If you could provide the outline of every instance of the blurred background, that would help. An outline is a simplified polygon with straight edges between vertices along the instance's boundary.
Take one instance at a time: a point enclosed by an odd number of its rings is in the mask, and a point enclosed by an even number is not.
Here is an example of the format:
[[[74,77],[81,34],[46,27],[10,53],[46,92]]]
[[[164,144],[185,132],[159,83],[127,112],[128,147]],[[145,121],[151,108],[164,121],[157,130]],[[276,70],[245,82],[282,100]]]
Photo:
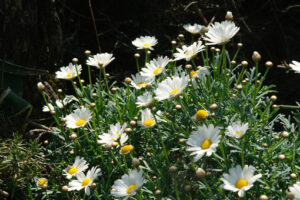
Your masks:
[[[93,10],[102,52],[112,52],[116,58],[107,68],[107,72],[111,74],[115,80],[122,80],[126,76],[136,71],[135,60],[133,56],[137,51],[130,42],[136,38],[143,35],[155,36],[160,43],[155,47],[154,55],[170,55],[171,41],[177,39],[178,34],[183,33],[189,42],[191,36],[181,27],[187,23],[195,23],[206,25],[213,19],[217,21],[223,21],[227,11],[231,11],[234,16],[234,21],[241,29],[232,42],[228,44],[230,51],[234,52],[239,41],[244,44],[238,61],[247,60],[252,64],[251,57],[253,51],[258,51],[262,56],[262,62],[269,60],[275,63],[265,84],[275,84],[278,91],[278,104],[289,104],[294,105],[295,101],[299,101],[300,75],[293,72],[288,73],[283,69],[276,67],[284,62],[289,63],[293,60],[300,60],[300,2],[285,0],[226,0],[222,1],[212,0],[185,1],[181,0],[153,0],[149,1],[129,0],[112,0],[108,1],[98,0],[46,0],[42,1],[36,0],[27,1],[19,0],[0,0],[0,64],[1,68],[0,103],[0,132],[6,134],[24,128],[24,120],[30,122],[27,129],[43,124],[52,117],[41,112],[44,102],[36,87],[38,81],[48,81],[55,92],[59,87],[68,92],[68,84],[62,81],[55,80],[55,72],[62,66],[66,65],[75,57],[79,58],[79,63],[83,64],[86,58],[83,52],[88,49],[94,54],[99,53],[91,12]],[[21,112],[24,106],[29,111]],[[8,86],[12,88],[12,92],[6,90]],[[16,102],[20,107],[12,105]],[[264,66],[260,69],[264,73]]]

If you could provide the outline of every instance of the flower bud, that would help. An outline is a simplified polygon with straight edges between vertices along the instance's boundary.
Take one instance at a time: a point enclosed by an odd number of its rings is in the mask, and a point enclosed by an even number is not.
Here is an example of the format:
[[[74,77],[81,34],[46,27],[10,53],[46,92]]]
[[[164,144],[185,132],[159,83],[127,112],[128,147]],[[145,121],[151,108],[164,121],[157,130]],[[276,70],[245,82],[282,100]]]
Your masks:
[[[174,40],[172,40],[171,43],[172,45],[176,45],[178,43]]]
[[[78,64],[78,59],[77,58],[73,58],[72,61],[72,63],[76,64],[77,62]]]
[[[45,88],[44,84],[42,82],[38,82],[37,85],[38,90],[43,91]]]
[[[277,100],[277,96],[276,95],[272,95],[270,98],[271,101],[276,101]]]
[[[287,131],[283,131],[281,135],[283,136],[281,137],[288,138],[289,137],[289,133]]]
[[[242,66],[247,67],[248,66],[248,62],[247,61],[243,61],[241,62]]]
[[[283,160],[285,159],[285,155],[281,154],[279,156],[278,154],[278,159]]]
[[[267,61],[265,64],[266,67],[272,67],[273,65],[274,64],[270,61]]]
[[[252,55],[252,60],[255,62],[259,62],[261,59],[261,55],[256,51],[254,51]]]
[[[96,188],[96,183],[94,182],[89,186],[90,188],[91,189],[92,189]]]
[[[236,89],[241,90],[242,89],[242,85],[238,85],[237,84]]]
[[[260,195],[259,200],[268,200],[269,198],[265,195]]]
[[[218,106],[217,104],[211,104],[210,107],[210,109],[215,110],[219,107]]]
[[[132,166],[134,167],[138,167],[140,164],[140,160],[136,158],[133,158],[132,161]]]
[[[125,128],[124,132],[125,130],[125,133],[131,133],[132,131],[132,129],[130,128]]]
[[[132,80],[130,77],[126,77],[124,81],[125,83],[130,84]]]
[[[48,140],[45,140],[44,143],[46,145],[49,143]]]
[[[113,142],[111,146],[115,148],[116,147],[119,145],[117,142]]]
[[[68,152],[70,153],[68,154],[73,155],[74,153],[74,151],[72,150]]]
[[[184,191],[186,192],[190,192],[192,188],[191,185],[188,184],[184,186]]]
[[[206,176],[206,174],[205,170],[201,168],[197,168],[196,172],[196,176],[199,178],[202,178]]]
[[[136,121],[135,120],[131,120],[130,123],[131,126],[135,126],[136,125]]]
[[[220,52],[220,49],[218,48],[217,47],[215,51],[218,53]]]
[[[135,53],[134,56],[135,58],[139,58],[140,56],[140,54],[139,53]]]
[[[171,166],[169,169],[169,172],[174,173],[176,173],[178,170],[179,169],[175,166]]]
[[[242,43],[238,43],[237,45],[240,49],[243,45]]]
[[[92,97],[97,97],[97,93],[92,93]]]
[[[161,190],[156,190],[155,193],[155,195],[160,195],[161,194]]]
[[[91,55],[91,51],[89,50],[85,50],[85,52],[84,52],[86,56],[87,56]]]
[[[236,61],[234,60],[232,60],[231,63],[231,65],[236,65]]]
[[[186,65],[185,66],[186,69],[191,69],[192,67],[192,65],[188,64]]]
[[[76,133],[72,133],[70,137],[72,140],[76,139],[77,138],[77,134]]]
[[[297,177],[298,176],[294,173],[291,173],[290,176],[292,179],[296,179]]]
[[[55,116],[56,112],[55,110],[51,110],[50,112],[53,116],[54,114]]]
[[[105,144],[104,147],[104,149],[108,151],[111,150],[112,146],[109,144]]]
[[[203,27],[200,31],[200,34],[203,35],[207,33],[208,32],[208,28],[207,27]]]
[[[291,192],[288,192],[286,197],[287,197],[288,200],[292,200],[295,199],[295,194]]]
[[[179,38],[183,39],[184,37],[184,35],[183,34],[179,34],[178,37]]]
[[[117,90],[117,88],[113,88],[115,87],[111,88],[111,92],[116,92]]]
[[[227,11],[227,12],[225,16],[225,20],[233,21],[233,15],[231,11]]]
[[[68,187],[69,186],[65,185],[63,186],[62,186],[61,190],[64,192],[68,192]]]
[[[177,110],[181,110],[182,108],[182,106],[180,105],[176,105],[175,108]]]

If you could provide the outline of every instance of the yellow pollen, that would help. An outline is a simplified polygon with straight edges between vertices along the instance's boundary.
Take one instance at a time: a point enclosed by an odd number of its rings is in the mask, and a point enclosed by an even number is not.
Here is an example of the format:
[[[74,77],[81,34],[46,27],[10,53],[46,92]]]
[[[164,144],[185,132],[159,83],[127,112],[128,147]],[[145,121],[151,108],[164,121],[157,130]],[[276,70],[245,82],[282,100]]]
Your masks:
[[[236,134],[238,135],[242,133],[242,131],[237,131]]]
[[[198,73],[199,72],[195,71],[191,71],[190,74],[190,78],[194,78],[192,77]]]
[[[155,75],[158,74],[162,69],[163,68],[159,67],[157,68],[153,71],[154,76]]]
[[[86,121],[84,119],[80,119],[76,122],[76,126],[82,126]]]
[[[37,186],[42,186],[48,183],[47,179],[43,178],[40,178],[37,183],[39,185]]]
[[[73,167],[72,167],[68,169],[67,173],[72,175],[76,173],[78,170],[77,168]]]
[[[203,149],[207,149],[211,146],[212,142],[210,139],[207,139],[203,141],[201,145],[202,150]]]
[[[144,123],[145,126],[149,127],[153,125],[155,123],[154,120],[148,119],[150,120],[146,120]]]
[[[173,89],[169,94],[170,95],[177,94],[175,93],[179,92],[179,89],[175,88],[177,89]]]
[[[88,178],[86,178],[82,181],[81,185],[84,187],[88,185],[92,180]]]
[[[145,48],[147,48],[151,46],[149,43],[144,43],[143,46]]]
[[[205,120],[206,119],[208,115],[208,111],[201,109],[202,110],[198,110],[195,117],[197,121],[198,119],[198,121],[201,120]]]
[[[184,53],[186,54],[184,55],[188,56],[189,55],[188,51]]]
[[[71,77],[72,73],[71,72],[66,75],[69,79]]]
[[[127,194],[131,194],[131,190],[136,190],[137,186],[138,185],[131,185],[127,188],[126,192]]]
[[[124,155],[124,154],[128,154],[129,153],[133,150],[133,146],[131,145],[126,145],[122,147],[120,153]]]
[[[140,82],[136,84],[138,85],[137,86],[140,88],[141,87],[145,87],[146,85],[146,83],[144,82]]]
[[[235,183],[236,188],[240,189],[243,188],[243,187],[248,185],[248,184],[247,180],[243,179],[239,179],[236,183],[236,185]]]

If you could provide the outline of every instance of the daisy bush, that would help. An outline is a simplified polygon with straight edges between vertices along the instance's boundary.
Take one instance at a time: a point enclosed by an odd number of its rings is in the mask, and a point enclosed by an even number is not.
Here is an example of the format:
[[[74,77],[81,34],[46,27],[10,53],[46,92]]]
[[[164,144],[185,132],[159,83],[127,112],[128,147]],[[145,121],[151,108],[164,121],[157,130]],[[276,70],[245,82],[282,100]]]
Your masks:
[[[62,80],[74,88],[72,94],[59,93],[59,99],[48,99],[45,95],[43,83],[37,84],[45,101],[44,111],[51,114],[56,124],[51,130],[47,146],[42,147],[47,170],[41,172],[28,184],[29,198],[34,199],[200,199],[282,199],[294,197],[299,199],[299,125],[299,110],[288,116],[279,113],[280,106],[274,104],[276,100],[274,85],[265,85],[264,82],[273,65],[272,62],[261,63],[261,55],[255,51],[248,61],[239,59],[239,54],[242,44],[238,43],[235,48],[228,48],[228,43],[234,43],[234,38],[240,29],[232,20],[211,23],[208,27],[197,24],[188,24],[183,27],[187,35],[192,34],[192,40],[186,40],[181,34],[177,41],[172,41],[170,54],[162,55],[154,48],[165,41],[159,41],[153,36],[140,36],[131,42],[138,52],[133,52],[137,65],[137,72],[129,77],[124,77],[124,81],[112,81],[106,71],[116,58],[109,52],[92,55],[86,51],[87,60],[79,61],[75,58],[68,66],[57,69],[56,78]],[[299,73],[299,62],[293,61],[290,68]],[[82,71],[87,71],[88,80],[83,80]]]

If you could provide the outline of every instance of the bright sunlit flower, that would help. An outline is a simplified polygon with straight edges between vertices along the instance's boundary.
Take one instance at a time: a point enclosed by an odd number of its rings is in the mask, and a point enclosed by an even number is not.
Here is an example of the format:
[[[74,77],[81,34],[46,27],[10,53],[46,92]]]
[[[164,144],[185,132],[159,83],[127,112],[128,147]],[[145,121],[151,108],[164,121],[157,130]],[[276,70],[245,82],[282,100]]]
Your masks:
[[[292,68],[291,69],[295,71],[295,73],[300,73],[300,62],[294,61],[293,60],[291,64],[288,65]]]
[[[128,136],[124,131],[127,125],[127,123],[126,123],[121,126],[121,125],[119,122],[114,125],[110,125],[110,129],[108,132],[98,136],[99,138],[99,142],[102,144],[107,144],[111,145],[115,142],[117,142],[118,145],[116,146],[122,145],[128,140]]]
[[[210,156],[215,152],[221,137],[219,129],[210,124],[209,126],[203,125],[204,126],[199,126],[197,130],[192,132],[191,136],[187,139],[187,144],[191,146],[192,147],[187,148],[187,151],[192,151],[191,155],[196,155],[193,159],[195,163],[197,161],[205,155]]]
[[[150,107],[152,104],[153,103],[152,98],[152,93],[150,92],[146,92],[142,95],[137,97],[137,101],[136,103],[137,107]]]
[[[254,176],[255,168],[256,167],[245,165],[243,169],[242,169],[240,165],[238,165],[234,168],[229,169],[229,174],[224,174],[222,178],[220,179],[223,181],[223,185],[220,186],[226,190],[230,190],[234,192],[238,192],[238,197],[243,197],[245,192],[246,191],[253,187],[253,183],[258,179],[262,177],[262,175],[258,174]]]
[[[217,44],[222,45],[228,43],[233,36],[238,32],[240,28],[236,26],[234,22],[226,20],[220,23],[218,22],[216,22],[208,27],[208,31],[205,35],[204,38],[208,43],[205,44],[209,45],[215,45]]]
[[[183,90],[185,89],[188,84],[188,76],[187,76],[183,73],[185,72],[181,73],[181,76],[175,75],[173,78],[169,77],[161,82],[160,84],[159,82],[157,89],[154,91],[156,96],[154,97],[159,101],[161,101],[167,99],[173,99],[180,95]]]
[[[153,127],[156,123],[154,116],[152,114],[150,109],[147,108],[141,111],[141,121],[139,121],[139,124],[145,128],[149,128]]]
[[[65,67],[61,67],[60,69],[61,70],[56,72],[56,78],[58,79],[62,79],[71,80],[77,77],[77,73],[78,71],[78,75],[82,74],[81,73],[82,68],[81,65],[74,65],[71,63],[69,63],[69,65]],[[77,71],[76,70],[77,67]]]
[[[205,78],[206,76],[210,74],[210,73],[207,67],[201,67],[199,70],[195,71],[194,70],[190,71],[190,79],[192,80],[192,84],[194,88],[198,88],[197,79],[201,79],[200,80]]]
[[[100,68],[100,67],[106,67],[109,63],[115,59],[113,56],[113,54],[105,53],[100,53],[102,54],[97,54],[90,57],[88,59],[86,62],[86,64],[90,66],[94,66],[98,68],[99,70]],[[100,62],[101,64],[101,66],[99,64]]]
[[[183,45],[182,48],[183,49],[178,48],[176,49],[177,51],[178,52],[174,53],[174,57],[175,57],[174,61],[184,59],[188,61],[195,57],[197,54],[205,49],[205,46],[201,44],[203,43],[200,41],[196,42],[194,42],[191,46],[187,46]]]
[[[298,181],[291,187],[289,187],[290,192],[291,192],[295,195],[295,199],[298,200],[300,200],[300,182]]]
[[[195,119],[197,121],[205,120],[209,115],[209,112],[207,110],[201,109],[200,110],[199,109],[193,117],[193,119]]]
[[[121,147],[120,152],[121,155],[126,155],[132,152],[134,148],[134,146],[130,145],[125,145]]]
[[[240,138],[245,134],[248,129],[248,123],[242,124],[242,123],[238,121],[239,122],[234,123],[231,125],[227,127],[225,134],[231,137]]]
[[[129,197],[135,195],[137,190],[147,181],[143,178],[143,172],[142,170],[138,171],[137,169],[133,170],[130,169],[127,176],[127,174],[125,174],[119,179],[115,181],[113,187],[112,185],[112,189],[111,193],[114,197],[119,198],[123,198],[123,200],[127,200]]]
[[[137,49],[146,49],[153,50],[153,48],[152,47],[156,45],[158,43],[156,38],[152,36],[142,36],[138,38],[137,38],[133,41],[132,42],[133,45],[137,47]]]
[[[85,126],[85,124],[89,122],[89,121],[92,116],[92,115],[89,109],[85,108],[81,108],[83,109],[77,109],[72,113],[66,116],[66,126],[69,128],[74,129]]]
[[[87,163],[84,159],[85,158],[81,158],[78,156],[76,156],[75,160],[73,164],[74,165],[70,165],[65,169],[63,171],[65,176],[69,179],[70,179],[78,173],[82,172],[88,168],[88,164]]]
[[[142,74],[136,73],[135,77],[134,75],[131,75],[132,78],[131,85],[132,86],[137,89],[140,89],[146,87],[146,86],[151,84],[153,81],[153,79],[151,79],[151,80],[146,77],[141,75]]]
[[[155,76],[156,76],[162,73],[166,66],[169,62],[169,58],[167,56],[163,57],[161,56],[156,59],[151,60],[150,63],[146,63],[146,67],[141,69],[141,75],[146,77],[151,80],[155,78]]]
[[[36,184],[38,185],[36,186],[43,188],[48,186],[48,179],[44,178],[39,178]]]
[[[194,23],[196,24],[190,25],[192,24],[185,24],[183,27],[184,29],[192,34],[199,34],[202,28],[203,28],[205,27],[201,25]]]
[[[85,189],[85,193],[86,195],[90,195],[90,189],[89,187],[97,177],[101,175],[101,170],[96,168],[97,167],[94,167],[88,171],[86,175],[82,172],[77,173],[76,176],[77,180],[72,180],[74,181],[69,182],[68,189],[68,191],[78,190],[78,191],[84,188]]]

